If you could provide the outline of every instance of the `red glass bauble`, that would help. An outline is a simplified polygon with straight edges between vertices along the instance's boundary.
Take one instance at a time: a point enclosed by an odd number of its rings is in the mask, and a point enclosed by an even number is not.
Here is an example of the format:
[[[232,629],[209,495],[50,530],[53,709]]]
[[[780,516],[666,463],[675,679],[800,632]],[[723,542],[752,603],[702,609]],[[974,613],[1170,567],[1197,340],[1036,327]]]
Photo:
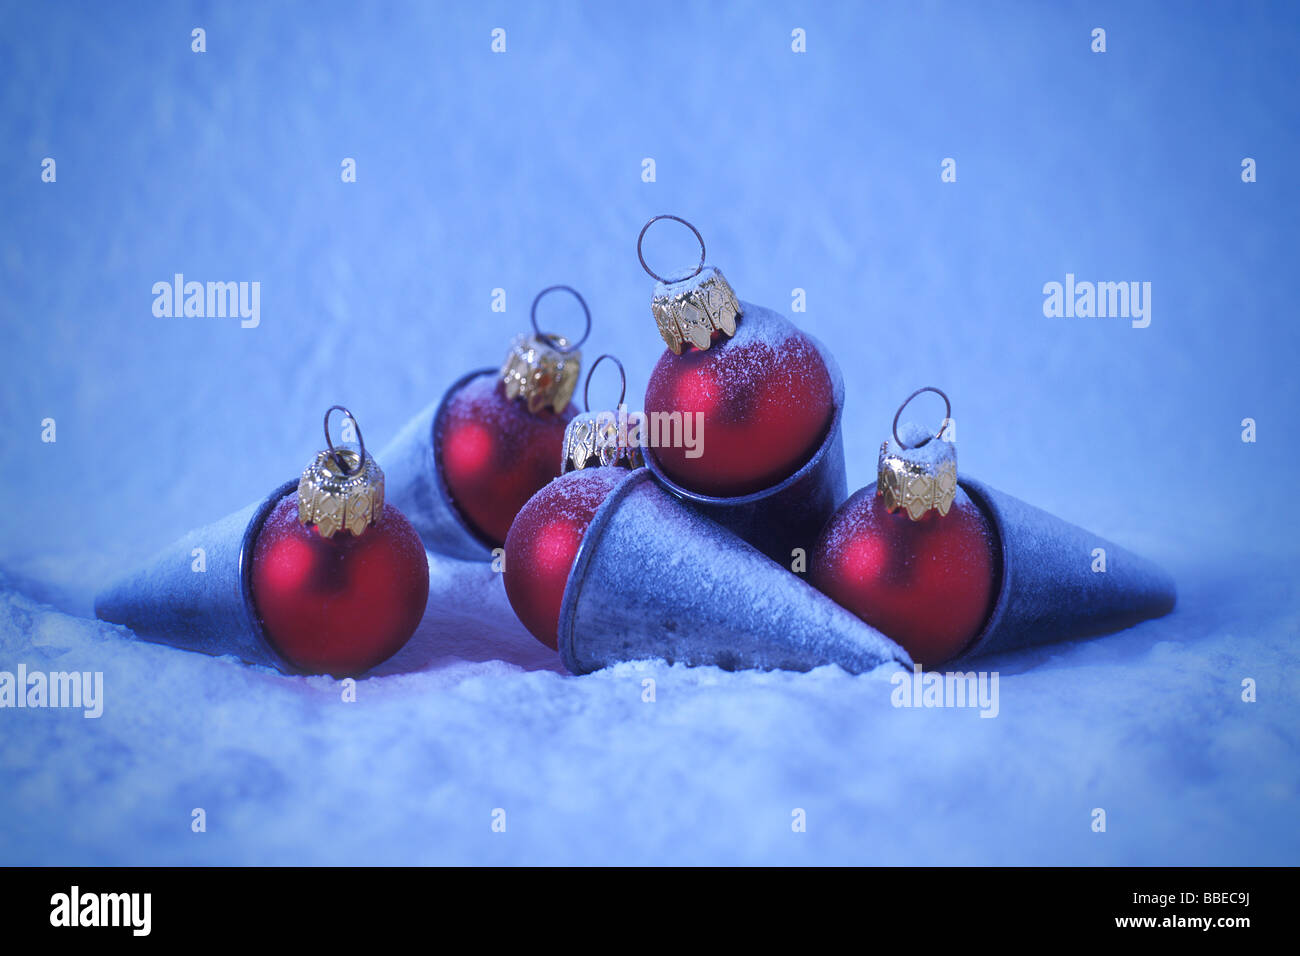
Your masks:
[[[411,638],[424,614],[429,592],[428,564],[422,542],[401,511],[387,504],[381,519],[356,536],[343,529],[328,538],[298,520],[298,496],[295,491],[277,503],[258,533],[252,557],[251,580],[253,602],[270,641],[283,657],[302,670],[339,676],[359,674],[392,656]]]
[[[665,349],[650,378],[645,400],[646,416],[656,413],[702,414],[703,438],[697,457],[689,457],[687,447],[656,447],[653,452],[666,475],[688,490],[717,497],[730,497],[753,493],[778,483],[802,467],[819,446],[832,420],[834,396],[831,378],[821,354],[810,339],[778,314],[765,311],[760,315],[741,317],[734,337],[716,336],[711,348],[702,351],[688,346],[680,356]]]
[[[625,469],[613,467],[593,467],[567,473],[553,481],[531,498],[517,516],[506,539],[504,581],[507,596],[519,619],[536,638],[553,649],[557,649],[560,612],[568,577],[587,529],[595,513],[607,496],[629,474]]]
[[[494,547],[502,545],[516,514],[534,493],[559,474],[565,426],[578,412],[571,402],[560,415],[548,408],[533,414],[521,400],[507,398],[500,380],[487,374],[472,379],[449,398],[438,420],[435,447],[444,482],[454,505],[470,527]]]
[[[998,578],[998,550],[995,535],[985,515],[960,487],[947,516],[932,510],[915,522],[903,510],[889,513],[874,484],[855,493],[831,518],[816,544],[810,565],[810,581],[828,596],[903,646],[917,663],[930,668],[957,656],[979,633],[992,609]]]

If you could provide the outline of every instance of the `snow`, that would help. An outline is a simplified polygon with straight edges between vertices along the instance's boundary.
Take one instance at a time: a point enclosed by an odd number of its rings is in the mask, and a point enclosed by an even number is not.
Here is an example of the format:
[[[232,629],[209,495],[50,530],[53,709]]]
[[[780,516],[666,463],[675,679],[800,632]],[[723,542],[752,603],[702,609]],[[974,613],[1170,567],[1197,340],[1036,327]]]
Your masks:
[[[888,448],[883,452],[890,457],[906,457],[908,461],[934,468],[955,454],[955,445],[945,440],[938,440],[935,430],[929,430],[924,426],[911,421],[899,423],[898,436],[906,445],[899,445],[891,433],[885,437]]]
[[[1294,210],[1300,197],[1284,163],[1296,152],[1294,6],[1188,11],[1176,3],[1091,8],[848,6],[796,11],[667,3],[654,19],[592,5],[161,7],[125,19],[95,4],[0,9],[0,314],[5,326],[0,407],[10,427],[0,517],[0,669],[103,671],[104,716],[54,709],[0,709],[0,863],[882,863],[1293,864],[1300,862],[1297,529],[1287,477],[1295,472]],[[342,685],[147,644],[88,616],[93,589],[189,530],[242,507],[298,473],[320,446],[319,415],[335,401],[353,408],[376,449],[466,370],[497,362],[539,288],[570,282],[593,307],[592,356],[611,351],[625,363],[633,407],[662,348],[634,241],[645,220],[663,211],[690,218],[741,299],[788,313],[797,288],[809,307],[789,318],[835,352],[847,387],[844,432],[851,490],[869,484],[897,402],[924,383],[951,396],[962,470],[1164,564],[1179,584],[1175,613],[1117,635],[979,660],[1000,675],[1000,711],[891,707],[889,672],[734,673],[639,662],[576,679],[517,623],[489,565],[432,558],[430,606],[415,640],[343,698]],[[150,287],[179,273],[197,281],[260,281],[261,324],[245,330],[236,318],[155,318]],[[1153,283],[1149,329],[1119,318],[1045,318],[1042,286],[1065,277]],[[647,234],[648,262],[689,261],[697,248],[687,229]],[[1108,53],[1088,50],[1095,23],[1107,26]],[[507,29],[508,53],[490,53],[491,27]],[[193,26],[207,29],[208,53],[189,51]],[[807,30],[808,53],[789,52],[793,27]],[[40,182],[41,158],[57,159],[57,183]],[[339,182],[344,157],[357,159],[357,183]],[[1246,156],[1258,160],[1259,182],[1239,180]],[[939,181],[943,158],[956,158],[958,182]],[[45,417],[57,421],[57,442],[39,441]],[[807,810],[807,833],[791,831],[793,809]],[[656,159],[656,182],[641,181],[642,158]],[[195,807],[206,809],[207,832],[190,831]],[[1241,441],[1244,418],[1257,421],[1257,442]]]

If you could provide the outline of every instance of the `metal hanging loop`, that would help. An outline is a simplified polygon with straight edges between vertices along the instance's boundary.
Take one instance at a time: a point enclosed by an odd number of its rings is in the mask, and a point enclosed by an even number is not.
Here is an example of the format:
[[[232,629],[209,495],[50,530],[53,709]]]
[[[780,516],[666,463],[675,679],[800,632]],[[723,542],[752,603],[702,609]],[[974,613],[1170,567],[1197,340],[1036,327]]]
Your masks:
[[[662,214],[651,218],[643,227],[638,237],[637,244],[637,252],[640,263],[648,275],[660,282],[670,284],[676,281],[683,281],[693,278],[701,273],[705,267],[706,252],[705,243],[698,229],[692,224],[684,219],[674,215]],[[700,246],[700,259],[695,271],[688,276],[675,280],[666,278],[655,273],[648,265],[644,257],[642,247],[644,236],[651,225],[661,220],[672,220],[687,226],[695,236]]]
[[[899,436],[897,430],[899,419],[903,411],[911,401],[921,394],[927,392],[932,392],[942,397],[945,403],[945,417],[938,434],[931,436],[936,439],[941,437],[947,422],[951,420],[951,404],[947,395],[939,388],[932,386],[926,386],[918,389],[909,395],[899,407],[893,419],[892,432],[895,441],[902,449],[919,448],[931,441],[931,437],[915,445],[909,445],[903,442]]]
[[[619,359],[611,354],[602,354],[590,365],[584,388],[584,407],[586,412],[590,412],[589,389],[592,375],[602,360],[609,359],[615,363],[619,371],[621,382],[620,396],[616,408],[623,406],[626,393],[626,375],[624,367]]]
[[[323,426],[327,447],[331,457],[338,466],[344,475],[354,475],[359,473],[364,467],[366,456],[365,446],[361,430],[355,416],[344,406],[335,404],[329,407],[324,416]],[[360,449],[360,456],[355,469],[349,467],[347,461],[332,443],[329,427],[331,413],[336,410],[342,411],[353,423]]]
[[[586,340],[590,333],[592,325],[591,313],[582,295],[575,289],[566,285],[553,285],[540,291],[533,301],[530,312],[531,324],[538,337],[556,350],[566,354],[576,351]],[[550,334],[542,332],[538,325],[536,314],[539,302],[545,295],[555,291],[566,291],[572,294],[578,301],[582,307],[585,318],[585,327],[581,338],[574,343],[562,346]]]

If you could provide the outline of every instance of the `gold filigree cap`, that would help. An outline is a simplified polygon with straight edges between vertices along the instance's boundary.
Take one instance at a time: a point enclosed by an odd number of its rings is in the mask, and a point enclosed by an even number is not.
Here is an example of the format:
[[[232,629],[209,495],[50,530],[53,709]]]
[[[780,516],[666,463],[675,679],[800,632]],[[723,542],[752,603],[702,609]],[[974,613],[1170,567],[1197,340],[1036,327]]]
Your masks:
[[[591,313],[582,295],[570,286],[556,285],[544,289],[534,298],[530,312],[534,335],[521,334],[513,340],[500,372],[500,376],[507,398],[524,400],[530,412],[536,414],[549,406],[555,413],[562,413],[572,398],[581,369],[581,353],[579,349],[591,331]],[[583,309],[586,324],[582,337],[572,344],[564,337],[542,332],[537,321],[537,306],[544,296],[556,291],[567,291],[575,297]]]
[[[581,413],[568,423],[564,436],[561,469],[561,473],[597,466],[605,467],[616,466],[633,470],[645,464],[640,446],[629,442],[628,416],[625,407],[620,406],[620,413],[605,411],[598,413]]]
[[[327,449],[318,453],[313,462],[303,471],[298,487],[298,518],[304,525],[315,525],[322,537],[329,538],[341,529],[359,535],[382,518],[384,507],[384,475],[372,457],[366,452],[360,429],[350,411],[342,406],[334,405],[325,413],[325,433]],[[329,414],[339,409],[351,420],[357,434],[360,451],[335,448],[329,436]]]
[[[328,538],[342,528],[357,536],[382,517],[384,502],[384,475],[368,453],[363,461],[357,451],[339,450],[333,453],[326,451],[319,452],[314,461],[303,473],[298,486],[299,504],[299,519],[303,524],[315,525],[322,536]],[[339,465],[336,455],[344,460],[344,466]]]
[[[687,342],[698,349],[707,350],[712,344],[714,331],[719,331],[729,337],[735,334],[737,321],[743,314],[733,289],[719,270],[707,265],[693,278],[673,283],[657,283],[651,307],[660,335],[673,354],[681,354]]]
[[[958,485],[955,444],[944,438],[951,421],[951,407],[945,394],[937,388],[927,387],[916,391],[901,405],[895,416],[891,437],[882,443],[878,463],[877,495],[883,498],[886,509],[891,513],[903,509],[911,520],[919,520],[933,509],[942,516],[948,513],[953,503]],[[933,436],[918,424],[908,422],[899,432],[898,417],[911,399],[925,391],[932,391],[944,397],[947,410],[943,427]]]
[[[702,236],[692,224],[677,216],[659,215],[648,221],[641,231],[637,244],[638,257],[644,270],[657,281],[652,300],[652,313],[661,336],[670,350],[679,356],[687,343],[701,350],[707,350],[712,344],[714,331],[719,331],[729,337],[735,334],[737,321],[743,316],[738,297],[719,269],[705,264],[706,250]],[[687,225],[700,243],[700,259],[694,270],[685,276],[672,279],[657,274],[646,263],[642,248],[644,236],[651,225],[664,218]]]
[[[633,469],[643,466],[644,462],[640,444],[631,440],[633,435],[640,435],[640,428],[630,427],[630,419],[624,401],[626,394],[626,373],[621,361],[613,355],[603,354],[591,364],[584,389],[584,412],[570,421],[565,430],[562,448],[561,474],[594,466],[615,466]],[[595,413],[590,412],[589,394],[591,378],[598,366],[608,358],[618,367],[621,385],[616,412],[606,411]]]
[[[580,371],[581,353],[575,349],[567,351],[568,341],[561,337],[528,336],[521,334],[514,338],[501,369],[500,376],[507,398],[524,400],[530,412],[535,414],[548,407],[560,414],[568,404],[575,390]]]

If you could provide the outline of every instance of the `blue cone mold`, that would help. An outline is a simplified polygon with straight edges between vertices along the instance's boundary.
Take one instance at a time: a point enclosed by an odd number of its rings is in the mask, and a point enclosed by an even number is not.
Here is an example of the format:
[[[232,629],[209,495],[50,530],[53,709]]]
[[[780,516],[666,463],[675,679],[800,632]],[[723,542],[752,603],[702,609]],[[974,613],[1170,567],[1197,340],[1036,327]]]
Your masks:
[[[464,520],[453,503],[442,476],[434,441],[438,420],[449,398],[472,380],[481,376],[498,374],[496,369],[486,368],[474,371],[457,380],[438,401],[431,404],[411,420],[376,458],[381,464],[385,477],[385,500],[402,511],[411,523],[428,550],[464,560],[491,560],[492,546],[481,538]]]
[[[959,483],[989,518],[1001,543],[1001,581],[996,602],[982,632],[958,659],[963,659],[1036,645],[1078,639],[1111,632],[1169,613],[1176,603],[1176,587],[1171,577],[1157,565],[1121,547],[1049,513],[974,480],[963,478]],[[1093,550],[1105,549],[1106,571],[1093,572]]]
[[[559,623],[559,651],[568,670],[579,675],[622,661],[659,658],[691,665],[715,665],[728,670],[752,668],[802,671],[832,663],[856,674],[891,661],[912,666],[906,651],[732,533],[666,493],[644,467],[632,472],[604,501],[589,526],[567,582]]]
[[[123,576],[95,596],[95,614],[100,619],[129,628],[143,640],[213,655],[235,655],[247,662],[271,666],[289,674],[297,671],[270,646],[254,608],[250,583],[252,551],[266,517],[281,499],[295,491],[299,482],[295,479],[282,485],[263,500],[186,535],[143,566]],[[203,548],[206,571],[193,570],[194,549]]]

